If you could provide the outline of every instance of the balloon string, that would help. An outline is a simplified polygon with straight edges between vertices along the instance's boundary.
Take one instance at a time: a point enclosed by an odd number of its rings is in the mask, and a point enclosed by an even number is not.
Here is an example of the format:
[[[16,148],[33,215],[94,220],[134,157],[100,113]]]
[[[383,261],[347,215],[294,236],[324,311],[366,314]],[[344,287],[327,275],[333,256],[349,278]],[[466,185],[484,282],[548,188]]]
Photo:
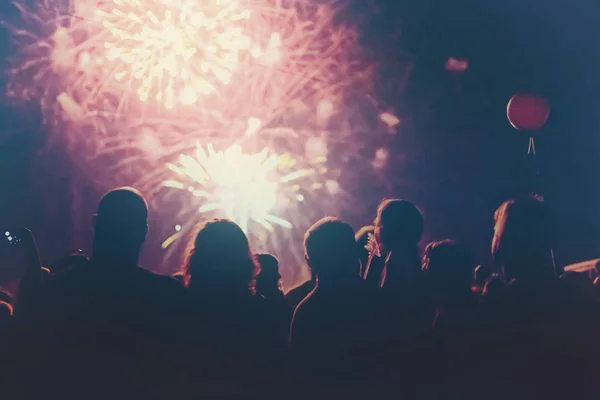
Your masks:
[[[536,156],[536,153],[534,139],[532,135],[529,139],[528,154],[533,154],[531,155]]]

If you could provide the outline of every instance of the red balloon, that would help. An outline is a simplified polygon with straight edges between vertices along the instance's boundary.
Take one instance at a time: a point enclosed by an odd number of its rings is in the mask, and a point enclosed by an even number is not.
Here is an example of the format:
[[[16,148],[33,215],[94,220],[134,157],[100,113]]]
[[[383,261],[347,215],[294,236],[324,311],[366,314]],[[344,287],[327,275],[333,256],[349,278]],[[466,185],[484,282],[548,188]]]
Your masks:
[[[534,94],[518,93],[513,96],[510,100],[507,107],[507,117],[512,126],[518,130],[538,130],[544,126],[549,116],[550,109],[549,104],[546,98]]]

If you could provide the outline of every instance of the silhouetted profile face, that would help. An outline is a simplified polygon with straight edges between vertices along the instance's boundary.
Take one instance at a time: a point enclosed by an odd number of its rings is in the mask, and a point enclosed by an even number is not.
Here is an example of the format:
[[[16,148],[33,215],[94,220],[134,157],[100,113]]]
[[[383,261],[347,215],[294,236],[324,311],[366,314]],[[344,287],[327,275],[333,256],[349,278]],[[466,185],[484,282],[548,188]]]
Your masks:
[[[238,225],[228,219],[213,219],[201,225],[197,234],[185,268],[186,283],[189,287],[198,286],[208,287],[212,285],[217,290],[219,285],[224,289],[248,290],[256,270],[256,264],[250,249],[248,238]]]
[[[350,225],[336,218],[330,217],[326,217],[314,224],[307,232],[305,236],[305,250],[307,261],[310,267],[317,275],[319,279],[324,278],[328,280],[342,279],[345,277],[359,275],[358,246],[355,240],[355,235],[353,230]]]
[[[421,214],[417,208],[409,201],[397,199],[389,199],[384,201],[379,205],[377,216],[375,220],[375,235],[378,241],[388,250],[398,247],[411,247],[416,246],[421,239],[423,231],[423,219]]]
[[[124,187],[109,192],[100,201],[97,213],[94,217],[94,253],[109,253],[113,255],[138,253],[140,248],[146,237],[148,229],[147,219],[148,215],[148,207],[146,201],[139,191],[132,188]]]
[[[533,277],[540,273],[547,274],[553,272],[549,265],[551,261],[551,253],[554,234],[550,213],[541,198],[533,196],[524,199],[507,201],[498,208],[495,215],[494,237],[492,243],[492,254],[497,265],[502,266],[508,279]]]
[[[256,278],[256,288],[258,293],[263,294],[267,294],[265,292],[277,291],[281,289],[280,281],[281,277],[279,270],[279,263],[276,257],[270,254],[258,254],[256,257],[260,268],[260,272]]]

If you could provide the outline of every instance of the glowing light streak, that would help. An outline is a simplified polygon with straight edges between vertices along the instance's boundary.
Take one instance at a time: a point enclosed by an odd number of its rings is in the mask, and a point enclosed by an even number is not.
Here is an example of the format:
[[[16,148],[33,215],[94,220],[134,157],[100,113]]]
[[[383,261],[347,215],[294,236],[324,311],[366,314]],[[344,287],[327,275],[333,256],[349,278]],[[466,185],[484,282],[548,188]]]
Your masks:
[[[286,228],[292,228],[292,223],[271,213],[275,206],[279,195],[279,185],[295,181],[311,174],[311,170],[301,170],[279,177],[277,171],[283,157],[270,153],[267,148],[255,154],[245,154],[240,146],[234,145],[223,151],[215,151],[213,145],[208,145],[206,150],[198,144],[194,157],[184,154],[180,155],[178,164],[168,164],[167,168],[177,174],[180,179],[189,179],[192,185],[200,186],[201,190],[182,182],[173,180],[164,180],[163,185],[170,188],[183,189],[187,187],[196,196],[207,200],[197,209],[201,213],[219,212],[235,221],[247,232],[249,228],[249,222],[254,221],[271,232],[276,224]]]

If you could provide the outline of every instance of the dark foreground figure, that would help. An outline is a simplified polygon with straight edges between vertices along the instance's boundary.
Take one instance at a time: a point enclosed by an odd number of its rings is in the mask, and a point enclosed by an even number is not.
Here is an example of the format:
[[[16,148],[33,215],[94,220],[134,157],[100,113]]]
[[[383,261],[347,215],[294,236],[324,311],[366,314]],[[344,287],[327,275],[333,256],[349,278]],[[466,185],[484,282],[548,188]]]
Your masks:
[[[1,355],[0,394],[7,399],[189,399],[212,398],[286,399],[381,398],[535,399],[539,398],[596,399],[600,395],[598,286],[571,275],[562,280],[555,275],[553,249],[558,236],[547,204],[535,197],[505,202],[496,212],[492,247],[493,265],[479,267],[476,281],[470,251],[450,239],[433,243],[420,255],[423,218],[417,207],[405,200],[389,199],[380,204],[373,226],[356,235],[348,224],[331,216],[318,221],[305,234],[304,247],[312,279],[283,296],[277,258],[267,254],[254,255],[246,234],[232,221],[217,218],[199,225],[176,279],[148,272],[137,264],[148,230],[148,207],[142,195],[132,188],[121,188],[104,195],[93,218],[94,234],[93,251],[89,260],[81,252],[71,253],[48,270],[41,267],[32,234],[23,229],[19,257],[4,257],[0,280],[0,347]]]

